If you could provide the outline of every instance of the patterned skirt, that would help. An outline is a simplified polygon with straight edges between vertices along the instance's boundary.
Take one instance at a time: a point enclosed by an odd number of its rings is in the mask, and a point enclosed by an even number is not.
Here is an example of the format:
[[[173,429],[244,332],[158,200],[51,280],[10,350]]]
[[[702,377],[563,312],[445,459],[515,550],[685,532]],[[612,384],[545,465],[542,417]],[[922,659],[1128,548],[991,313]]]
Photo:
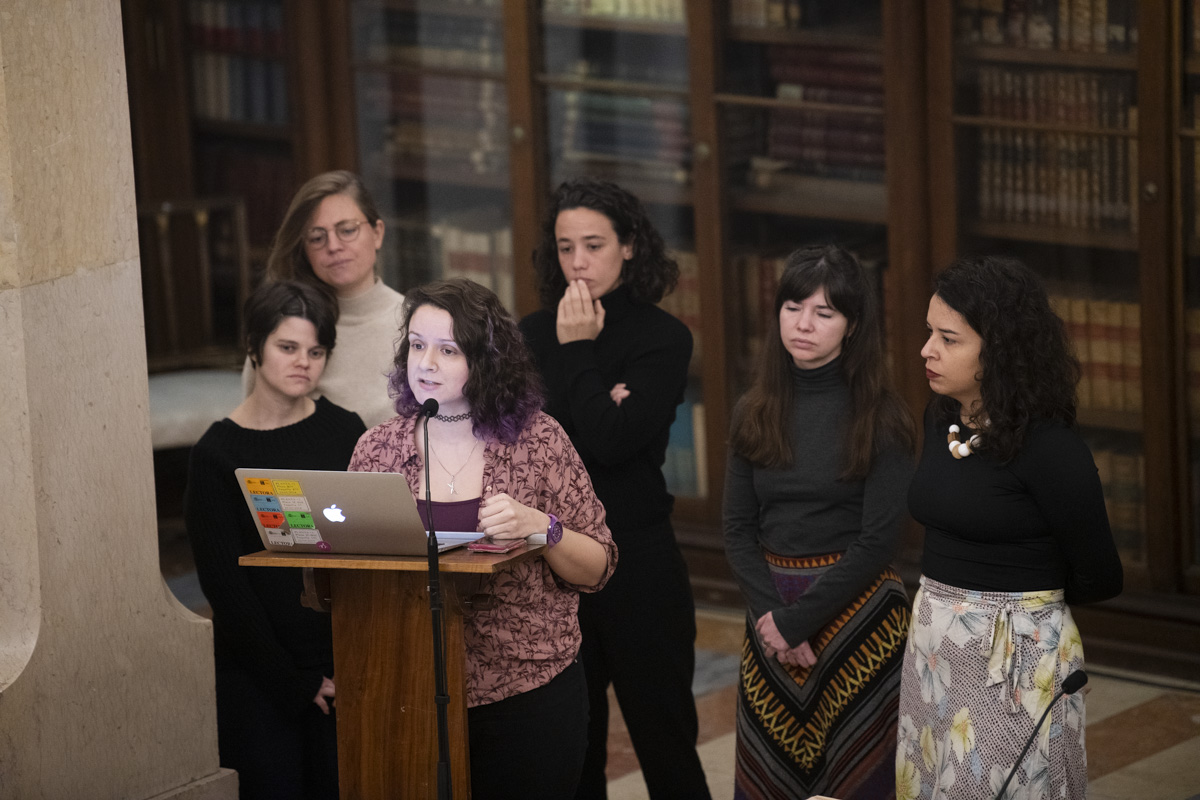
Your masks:
[[[916,618],[905,655],[896,765],[896,793],[898,800],[993,800],[1046,707],[1058,691],[1063,678],[1083,666],[1083,653],[1078,630],[1059,590],[1018,593],[967,591],[923,577],[916,601]],[[1081,692],[1064,698],[1052,711],[1005,793],[1005,798],[1082,800],[1086,797],[1085,710]]]
[[[748,618],[741,663],[736,729],[735,800],[795,799],[821,793],[847,800],[879,800],[892,797],[896,725],[903,651],[911,615],[908,599],[899,577],[889,568],[843,611],[808,641],[818,661],[811,669],[786,665],[764,655],[752,618]],[[793,602],[839,559],[841,554],[804,558],[782,557],[767,553],[766,560],[784,604]]]

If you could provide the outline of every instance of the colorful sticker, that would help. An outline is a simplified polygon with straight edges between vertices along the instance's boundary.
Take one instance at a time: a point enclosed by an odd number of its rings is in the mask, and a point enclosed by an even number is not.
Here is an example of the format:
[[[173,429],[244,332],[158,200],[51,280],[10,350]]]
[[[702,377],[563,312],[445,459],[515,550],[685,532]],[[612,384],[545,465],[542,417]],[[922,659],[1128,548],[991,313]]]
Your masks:
[[[246,478],[245,481],[248,488],[252,494],[275,494],[271,479],[263,478]]]
[[[259,520],[265,528],[272,529],[279,528],[285,520],[284,514],[277,512],[263,512],[259,511],[258,516]]]
[[[255,510],[259,512],[281,512],[284,510],[280,505],[279,501],[274,495],[266,495],[252,494],[252,500]]]
[[[286,532],[267,529],[267,537],[270,544],[290,547],[294,546],[293,537]]]
[[[332,548],[326,541],[321,541],[317,543],[317,549],[322,552],[331,552]]]
[[[292,537],[297,544],[313,545],[318,544],[322,541],[319,530],[315,529],[308,530],[294,529],[291,532]]]
[[[290,511],[285,511],[284,515],[290,528],[294,529],[298,528],[315,529],[315,524],[312,515],[306,512]]]
[[[283,511],[303,511],[310,512],[311,508],[305,496],[284,496],[279,498]]]
[[[281,480],[277,479],[273,481],[274,491],[273,493],[279,495],[300,495],[304,494],[299,481],[293,480]]]

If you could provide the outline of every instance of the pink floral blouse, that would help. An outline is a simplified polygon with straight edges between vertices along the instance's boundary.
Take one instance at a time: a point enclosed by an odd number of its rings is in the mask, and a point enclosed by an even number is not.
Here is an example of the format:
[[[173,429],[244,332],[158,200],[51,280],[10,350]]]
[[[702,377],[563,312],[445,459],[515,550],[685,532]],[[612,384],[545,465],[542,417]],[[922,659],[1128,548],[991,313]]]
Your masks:
[[[485,578],[480,591],[494,595],[497,601],[491,609],[468,612],[465,622],[468,706],[489,704],[546,684],[573,662],[582,641],[577,619],[578,591],[598,591],[613,573],[618,554],[605,520],[605,509],[595,494],[587,471],[565,432],[553,418],[539,411],[521,433],[515,445],[490,440],[484,449],[483,498],[505,492],[522,504],[557,516],[565,527],[595,539],[607,550],[607,566],[603,577],[594,587],[569,584],[557,577],[543,558],[523,562],[510,569]],[[349,471],[404,473],[413,495],[418,496],[423,466],[415,444],[417,417],[397,417],[370,430],[358,440]]]

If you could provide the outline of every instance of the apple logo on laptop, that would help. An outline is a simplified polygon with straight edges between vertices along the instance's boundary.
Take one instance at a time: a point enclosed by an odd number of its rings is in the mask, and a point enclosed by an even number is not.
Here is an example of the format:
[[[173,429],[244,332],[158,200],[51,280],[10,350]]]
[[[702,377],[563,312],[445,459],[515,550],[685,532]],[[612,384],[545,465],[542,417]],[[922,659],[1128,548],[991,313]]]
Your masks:
[[[333,504],[328,508],[323,509],[324,516],[331,522],[342,522],[346,519],[342,510],[338,508],[336,504]]]

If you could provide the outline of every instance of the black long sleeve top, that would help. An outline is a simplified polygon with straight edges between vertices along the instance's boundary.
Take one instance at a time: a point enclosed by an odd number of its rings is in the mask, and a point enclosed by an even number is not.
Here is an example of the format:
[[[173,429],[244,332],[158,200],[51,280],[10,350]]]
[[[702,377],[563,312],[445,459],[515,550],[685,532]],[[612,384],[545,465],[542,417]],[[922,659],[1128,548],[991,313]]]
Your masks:
[[[905,491],[913,471],[912,457],[903,446],[885,446],[876,456],[869,474],[863,480],[840,480],[845,461],[844,430],[849,421],[851,399],[838,358],[826,365],[810,370],[792,369],[795,397],[790,423],[794,465],[780,469],[761,469],[732,451],[728,459],[723,508],[724,535],[727,559],[756,619],[770,610],[782,637],[793,647],[809,639],[864,591],[888,565],[895,552],[902,529]],[[799,557],[841,553],[841,558],[792,604],[784,606],[764,558],[763,550],[782,556]]]
[[[519,324],[546,385],[546,412],[561,424],[584,462],[607,513],[607,521],[619,547],[637,546],[637,542],[621,535],[625,531],[652,527],[668,521],[674,504],[662,473],[670,428],[685,390],[693,336],[684,324],[655,305],[634,301],[627,287],[620,286],[600,299],[605,310],[604,328],[596,339],[558,344],[556,329],[556,310],[545,309],[526,316]],[[631,395],[617,405],[609,393],[616,383],[625,383]]]
[[[312,702],[324,676],[332,676],[333,663],[330,616],[301,606],[302,577],[299,569],[250,568],[237,565],[239,556],[262,550],[262,543],[233,470],[240,467],[346,470],[354,448],[365,427],[358,415],[320,398],[313,414],[298,423],[273,430],[248,430],[225,418],[213,424],[192,449],[185,500],[185,520],[200,583],[213,611],[214,649],[217,670],[236,669],[248,671],[262,690],[284,713],[298,714]]]
[[[1091,452],[1076,431],[1060,422],[1042,421],[1032,425],[1021,452],[1009,464],[1003,464],[982,449],[956,461],[947,448],[948,424],[937,421],[931,409],[926,411],[924,449],[907,498],[913,518],[926,526],[922,571],[926,576],[943,583],[970,590],[1017,592],[1065,589],[1067,602],[1076,604],[1104,600],[1122,592],[1123,572],[1110,530],[1099,477]]]

